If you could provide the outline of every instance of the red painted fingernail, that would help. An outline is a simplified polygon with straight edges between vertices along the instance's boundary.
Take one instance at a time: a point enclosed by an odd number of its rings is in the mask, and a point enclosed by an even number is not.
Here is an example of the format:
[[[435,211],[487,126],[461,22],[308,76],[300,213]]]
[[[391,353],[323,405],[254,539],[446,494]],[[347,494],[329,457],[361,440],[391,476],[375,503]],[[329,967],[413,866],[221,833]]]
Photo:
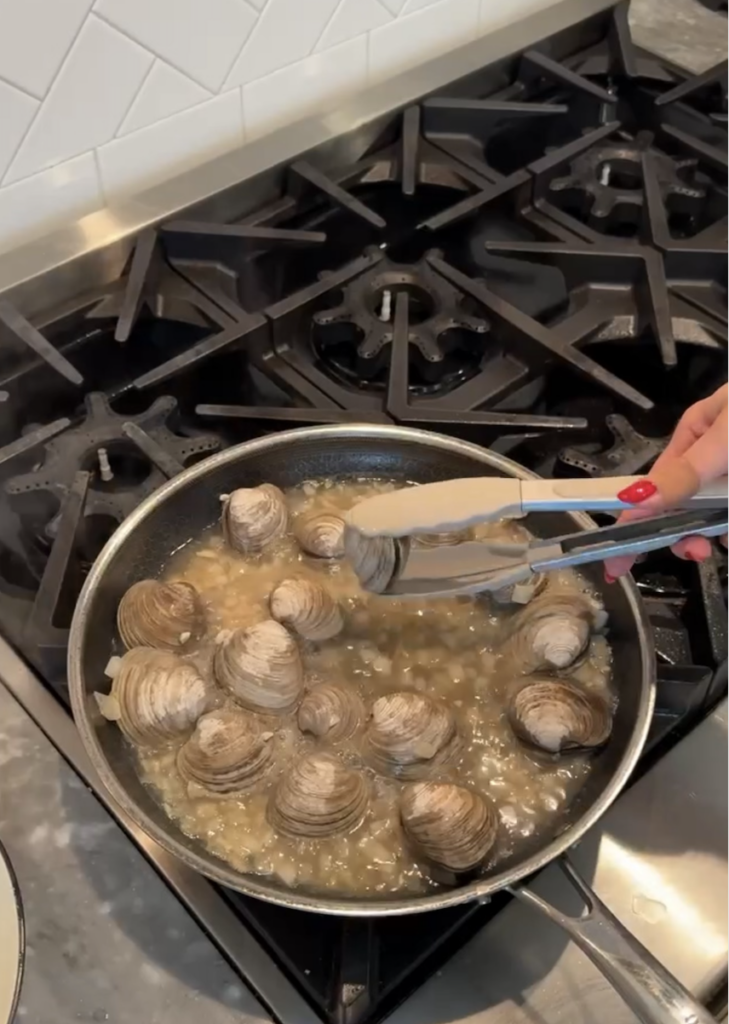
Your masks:
[[[658,489],[654,483],[646,478],[635,482],[628,487],[618,493],[617,497],[621,501],[630,504],[639,504],[656,494]]]
[[[689,560],[699,563],[705,561],[705,557],[696,555],[692,552],[686,552],[684,557]]]
[[[610,584],[614,584],[618,578],[613,576],[606,572],[604,574],[605,583]]]

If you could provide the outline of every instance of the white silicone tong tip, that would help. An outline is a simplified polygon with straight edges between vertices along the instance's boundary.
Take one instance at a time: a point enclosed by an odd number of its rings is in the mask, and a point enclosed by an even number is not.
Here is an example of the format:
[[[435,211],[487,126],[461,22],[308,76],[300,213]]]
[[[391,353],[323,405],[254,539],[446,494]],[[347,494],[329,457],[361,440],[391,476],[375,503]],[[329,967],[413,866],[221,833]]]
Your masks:
[[[521,482],[516,479],[493,477],[481,477],[454,480],[405,488],[368,499],[353,507],[347,517],[349,524],[365,536],[403,537],[423,533],[437,533],[463,529],[478,523],[522,514],[521,495]]]

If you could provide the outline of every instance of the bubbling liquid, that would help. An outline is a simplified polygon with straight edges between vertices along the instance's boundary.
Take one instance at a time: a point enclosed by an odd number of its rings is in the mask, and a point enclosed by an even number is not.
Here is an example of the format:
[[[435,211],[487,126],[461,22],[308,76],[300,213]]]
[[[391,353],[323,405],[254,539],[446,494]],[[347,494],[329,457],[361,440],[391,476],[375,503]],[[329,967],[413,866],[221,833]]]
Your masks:
[[[340,636],[322,643],[300,642],[308,686],[325,680],[353,686],[368,706],[378,697],[397,690],[415,690],[442,700],[453,709],[465,741],[459,761],[448,769],[449,779],[476,789],[496,805],[500,818],[500,835],[487,867],[489,871],[554,833],[555,819],[571,802],[590,772],[590,758],[578,754],[558,760],[536,759],[515,738],[506,720],[507,692],[514,678],[496,653],[506,620],[515,611],[484,598],[394,599],[363,593],[347,564],[308,559],[290,534],[256,557],[245,557],[226,545],[217,530],[183,548],[170,563],[165,579],[187,581],[197,589],[207,607],[210,635],[268,619],[268,596],[278,582],[294,574],[324,583],[341,604],[346,624]],[[294,839],[276,833],[267,820],[266,807],[272,785],[251,794],[221,797],[184,782],[175,765],[179,744],[162,750],[137,749],[141,775],[182,830],[239,871],[264,876],[320,893],[365,896],[422,894],[437,888],[404,841],[397,808],[401,783],[375,774],[365,765],[356,739],[334,745],[341,757],[368,776],[373,797],[366,820],[352,834],[316,840]],[[315,512],[343,512],[365,497],[401,486],[390,481],[308,481],[286,494],[292,518]],[[587,659],[571,675],[583,685],[610,698],[610,650],[604,638],[594,637]],[[322,741],[300,733],[294,716],[273,723],[286,763],[299,754],[322,747]],[[517,524],[501,523],[479,527],[476,536],[520,540]],[[587,591],[587,586],[578,575],[565,571],[554,583]]]

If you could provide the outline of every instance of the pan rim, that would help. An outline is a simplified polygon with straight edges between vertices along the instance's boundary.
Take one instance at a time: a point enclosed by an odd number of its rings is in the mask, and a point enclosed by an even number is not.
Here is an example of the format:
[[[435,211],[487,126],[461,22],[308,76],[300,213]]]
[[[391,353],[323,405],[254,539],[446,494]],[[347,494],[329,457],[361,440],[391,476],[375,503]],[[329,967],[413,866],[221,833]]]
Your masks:
[[[538,479],[537,475],[509,459],[473,443],[428,431],[399,426],[361,423],[297,428],[245,442],[217,453],[178,474],[141,503],[116,530],[92,566],[78,600],[70,629],[68,655],[68,681],[74,719],[84,746],[107,790],[145,833],[169,853],[219,885],[286,907],[336,916],[383,917],[426,912],[476,900],[483,900],[506,888],[520,884],[568,851],[600,820],[624,788],[646,743],[655,704],[655,660],[652,633],[636,584],[630,579],[622,578],[617,585],[622,588],[641,639],[641,696],[631,736],[621,762],[599,797],[575,823],[519,865],[455,889],[431,895],[389,899],[348,898],[273,889],[254,877],[224,866],[215,857],[187,849],[164,828],[156,824],[131,799],[110,766],[87,715],[82,654],[89,617],[96,592],[108,566],[140,523],[192,482],[247,455],[261,453],[296,442],[338,439],[398,440],[461,454],[521,480]],[[595,526],[593,520],[583,513],[566,513],[584,530]],[[169,829],[177,829],[169,818]]]

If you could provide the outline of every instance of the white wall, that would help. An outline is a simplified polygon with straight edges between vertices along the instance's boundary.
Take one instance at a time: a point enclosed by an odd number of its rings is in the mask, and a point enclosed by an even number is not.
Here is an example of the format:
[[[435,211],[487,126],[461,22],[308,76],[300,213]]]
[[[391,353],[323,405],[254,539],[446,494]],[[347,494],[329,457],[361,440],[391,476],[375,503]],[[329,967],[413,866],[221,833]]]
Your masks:
[[[134,193],[320,109],[334,108],[339,98],[551,4],[555,0],[0,0],[0,250],[5,250]]]

